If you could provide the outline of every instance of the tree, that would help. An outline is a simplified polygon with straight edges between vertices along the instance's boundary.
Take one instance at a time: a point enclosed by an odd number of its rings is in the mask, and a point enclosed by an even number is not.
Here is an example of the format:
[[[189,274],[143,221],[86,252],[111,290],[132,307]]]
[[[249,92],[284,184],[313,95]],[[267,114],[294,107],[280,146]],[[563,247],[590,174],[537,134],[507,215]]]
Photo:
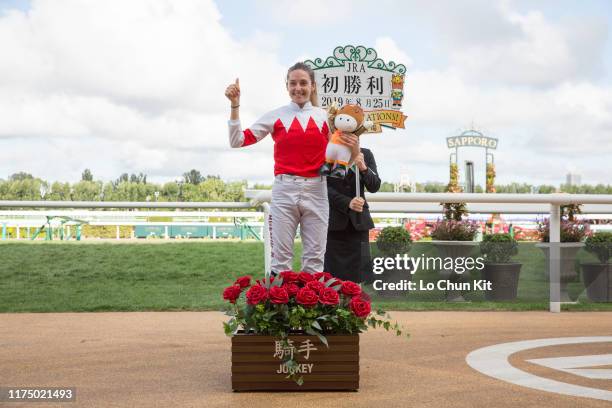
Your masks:
[[[102,192],[102,201],[117,201],[116,192],[115,194],[116,188],[115,183],[111,182],[107,182],[109,183],[104,184]]]
[[[143,173],[142,172],[137,175],[135,174],[131,174],[129,180],[132,183],[142,184],[146,184],[146,180],[147,176]]]
[[[71,200],[71,187],[69,183],[62,183],[57,181],[52,183],[50,191],[46,193],[45,199],[55,201],[67,201]]]
[[[169,201],[180,201],[179,197],[180,189],[179,184],[175,182],[166,182],[161,189],[161,195],[164,200]]]
[[[554,186],[550,185],[541,185],[537,187],[537,192],[540,194],[546,194],[555,193],[557,189]]]
[[[441,193],[446,191],[446,187],[445,183],[428,181],[422,185],[422,190],[419,188],[419,184],[417,182],[417,191],[421,191],[428,193]]]
[[[25,179],[9,182],[9,188],[7,192],[7,200],[17,200],[36,201],[41,200],[43,192],[46,192],[48,187],[45,182],[39,179],[29,178],[25,178]]]
[[[81,178],[82,181],[93,181],[93,176],[90,170],[91,169],[86,168],[83,172]]]
[[[119,178],[112,182],[113,186],[115,190],[120,186],[120,184],[129,182],[129,177],[128,173],[122,173],[119,177]]]
[[[30,179],[34,179],[34,178],[31,174],[23,172],[18,172],[20,173],[15,173],[10,176],[9,179],[11,181],[20,181]]]
[[[394,184],[392,183],[386,182],[382,182],[382,183],[379,189],[379,192],[394,192]]]
[[[100,201],[103,186],[101,181],[96,182],[90,181],[81,181],[73,185],[72,194],[72,201]]]
[[[196,185],[200,184],[204,179],[201,174],[198,170],[193,169],[188,172],[184,173],[183,176],[185,183],[189,184]]]
[[[270,190],[272,189],[272,185],[266,184],[262,184],[256,183],[253,185],[253,189],[258,190]]]

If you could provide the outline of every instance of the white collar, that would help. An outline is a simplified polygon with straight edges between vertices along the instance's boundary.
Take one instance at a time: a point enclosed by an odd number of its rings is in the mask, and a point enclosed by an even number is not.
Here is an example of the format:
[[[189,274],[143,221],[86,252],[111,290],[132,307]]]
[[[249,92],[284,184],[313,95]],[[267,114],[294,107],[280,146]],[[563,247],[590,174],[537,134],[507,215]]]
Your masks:
[[[310,101],[308,101],[304,104],[303,108],[300,108],[300,106],[294,102],[292,100],[289,105],[293,110],[307,110],[312,108],[312,105]]]

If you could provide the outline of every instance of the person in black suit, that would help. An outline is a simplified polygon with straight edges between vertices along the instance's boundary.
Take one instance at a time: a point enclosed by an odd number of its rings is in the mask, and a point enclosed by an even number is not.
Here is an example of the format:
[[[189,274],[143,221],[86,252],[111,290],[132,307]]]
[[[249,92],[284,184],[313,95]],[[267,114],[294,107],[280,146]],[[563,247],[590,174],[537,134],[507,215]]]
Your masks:
[[[335,277],[344,280],[350,280],[357,283],[369,280],[371,276],[371,261],[369,243],[369,230],[375,227],[370,214],[368,204],[364,198],[364,188],[371,193],[377,192],[380,188],[381,180],[377,173],[376,163],[373,154],[369,149],[361,148],[354,161],[356,167],[360,173],[360,196],[356,198],[355,166],[348,172],[345,178],[338,178],[328,177],[327,182],[330,211],[324,269]]]

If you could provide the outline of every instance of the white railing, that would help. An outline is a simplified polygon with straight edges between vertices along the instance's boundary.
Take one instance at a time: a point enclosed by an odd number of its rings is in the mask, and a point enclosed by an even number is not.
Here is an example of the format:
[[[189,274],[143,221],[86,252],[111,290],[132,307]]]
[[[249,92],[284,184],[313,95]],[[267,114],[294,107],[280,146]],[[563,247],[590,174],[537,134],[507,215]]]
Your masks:
[[[599,211],[611,213],[612,195],[568,194],[497,194],[475,193],[379,193],[373,194],[365,193],[366,200],[370,203],[419,203],[432,204],[464,202],[470,204],[495,204],[499,208],[496,212],[502,212],[503,205],[534,204],[544,204],[548,206],[548,214],[550,221],[550,243],[560,243],[560,206],[570,204],[583,204],[592,206],[603,206]],[[551,245],[549,257],[550,294],[550,311],[557,313],[561,311],[560,292],[560,247],[556,245]],[[261,191],[251,190],[247,192],[247,197],[251,198],[254,205],[265,204],[264,213],[266,213],[266,208],[271,199],[271,190]],[[522,213],[528,213],[523,208]],[[268,216],[263,222],[268,222]]]
[[[560,243],[560,206],[570,204],[583,204],[587,213],[612,214],[612,195],[570,194],[502,194],[468,193],[380,193],[372,194],[366,193],[366,200],[373,204],[372,209],[378,211],[402,211],[402,205],[411,204],[415,209],[415,203],[425,204],[423,208],[430,210],[436,206],[440,206],[438,211],[441,212],[440,203],[449,203],[464,202],[468,204],[468,211],[475,211],[480,204],[480,211],[505,213],[510,212],[527,214],[531,213],[546,214],[550,217],[550,243]],[[248,203],[208,202],[81,202],[59,201],[0,201],[0,208],[182,208],[199,209],[204,208],[229,209],[262,207],[264,214],[264,226],[263,231],[265,247],[264,257],[266,274],[270,273],[271,258],[270,215],[271,190],[247,190],[246,196],[252,200]],[[558,313],[561,308],[560,295],[560,271],[558,262],[552,262],[560,259],[560,249],[558,245],[552,245],[550,249],[550,311]],[[381,206],[376,209],[378,202]],[[382,209],[383,205],[389,209]]]

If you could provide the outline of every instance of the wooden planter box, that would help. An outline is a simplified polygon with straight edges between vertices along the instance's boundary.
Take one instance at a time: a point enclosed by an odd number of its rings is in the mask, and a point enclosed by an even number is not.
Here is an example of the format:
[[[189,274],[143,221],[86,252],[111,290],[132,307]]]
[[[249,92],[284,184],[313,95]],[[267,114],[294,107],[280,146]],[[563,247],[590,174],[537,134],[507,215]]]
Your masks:
[[[280,340],[271,336],[267,336],[251,334],[237,334],[232,337],[232,390],[237,391],[265,391],[342,390],[357,390],[359,386],[359,335],[334,335],[326,336],[329,344],[329,349],[315,336],[301,335],[292,335],[288,337],[292,342],[294,359],[300,366],[304,383],[300,386],[293,379],[285,378],[288,374],[281,372],[284,367],[282,353],[288,353],[292,350],[282,349]]]

